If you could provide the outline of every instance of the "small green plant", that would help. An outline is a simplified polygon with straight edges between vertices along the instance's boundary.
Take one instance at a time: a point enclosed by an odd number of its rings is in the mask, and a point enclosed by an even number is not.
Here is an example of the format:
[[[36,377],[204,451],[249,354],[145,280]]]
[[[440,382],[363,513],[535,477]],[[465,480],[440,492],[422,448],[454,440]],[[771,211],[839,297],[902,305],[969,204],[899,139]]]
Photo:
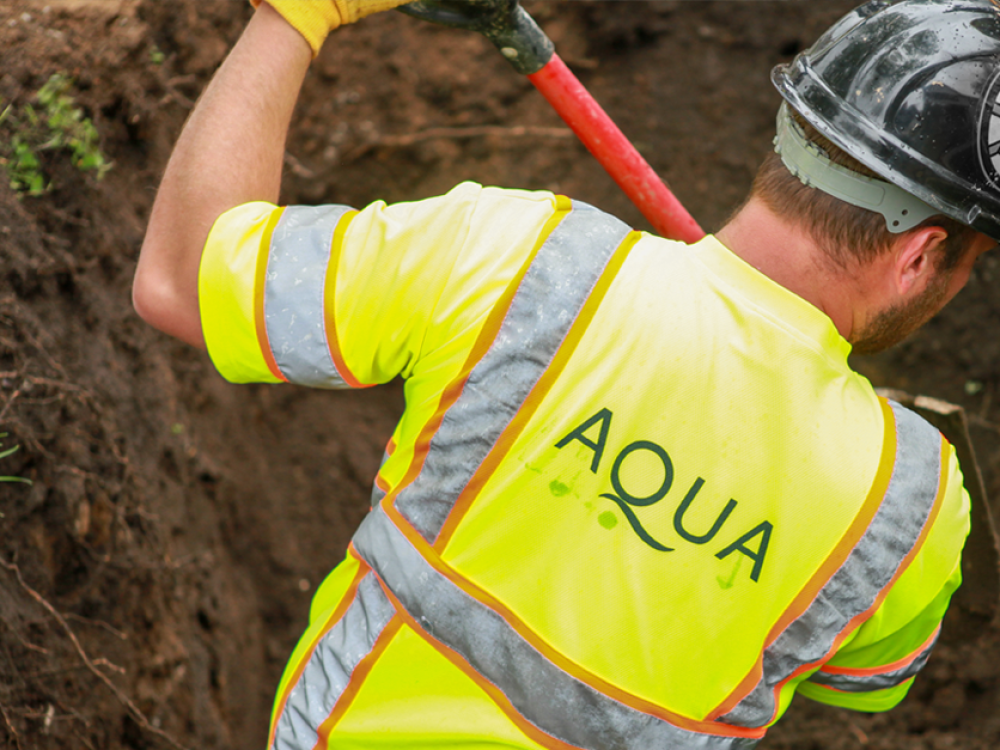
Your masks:
[[[43,194],[47,188],[44,176],[41,171],[41,165],[32,147],[16,134],[11,140],[12,154],[7,165],[7,169],[11,182],[11,187],[18,191],[34,196]]]
[[[74,166],[82,171],[92,171],[99,180],[112,167],[99,148],[99,136],[93,123],[77,105],[70,91],[74,82],[63,73],[55,73],[39,90],[35,97],[39,107],[27,104],[16,111],[11,103],[0,114],[0,126],[6,124],[11,133],[8,146],[4,149],[0,139],[0,161],[5,167],[12,188],[19,192],[35,196],[43,194],[50,186],[45,177],[39,155],[41,151],[64,150],[69,152]]]
[[[26,478],[13,476],[0,476],[0,482],[20,482],[28,484],[32,484],[32,481]],[[14,446],[14,447],[0,452],[0,459],[6,458],[16,452],[20,446]],[[7,433],[0,433],[0,438],[4,438],[7,437]],[[2,447],[2,443],[0,443],[0,447]]]
[[[97,172],[97,178],[101,179],[110,167],[99,147],[99,136],[95,127],[90,119],[85,117],[81,109],[75,106],[75,100],[67,93],[72,85],[72,80],[62,74],[57,73],[53,75],[39,91],[37,95],[38,101],[45,107],[47,123],[50,130],[50,139],[39,148],[46,149],[67,148],[72,152],[74,165],[81,170],[93,170]]]
[[[149,58],[151,63],[158,66],[162,64],[165,60],[165,55],[158,47],[154,42],[149,49]]]

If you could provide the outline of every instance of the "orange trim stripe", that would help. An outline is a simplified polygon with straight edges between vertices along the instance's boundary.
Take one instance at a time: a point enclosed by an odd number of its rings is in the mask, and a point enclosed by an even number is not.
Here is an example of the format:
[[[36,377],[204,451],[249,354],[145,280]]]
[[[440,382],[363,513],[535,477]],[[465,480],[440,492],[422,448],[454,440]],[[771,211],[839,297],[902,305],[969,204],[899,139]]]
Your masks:
[[[384,479],[380,473],[377,473],[375,479],[375,485],[381,490],[388,493],[391,489],[391,487],[386,479]],[[394,438],[390,438],[386,446],[385,453],[387,458],[392,456],[396,449],[396,444]]]
[[[544,732],[529,721],[518,711],[500,689],[482,677],[462,655],[430,636],[408,612],[405,608],[380,579],[383,590],[395,607],[399,618],[430,646],[460,670],[492,699],[493,701],[516,726],[535,743],[552,750],[580,750],[577,746],[569,744]]]
[[[353,375],[343,358],[336,330],[335,309],[337,270],[345,234],[352,220],[360,212],[353,210],[344,213],[339,220],[334,232],[331,243],[331,252],[324,281],[324,325],[328,349],[337,372],[350,388],[369,388],[377,384],[363,384]]]
[[[372,649],[358,664],[352,673],[347,686],[338,699],[331,713],[322,723],[317,730],[317,741],[313,750],[326,750],[329,746],[329,735],[350,707],[360,690],[370,672],[379,658],[403,624],[401,619],[397,613],[386,625],[377,639]]]
[[[464,516],[486,483],[506,456],[565,367],[585,333],[596,312],[632,248],[642,236],[640,232],[632,231],[622,241],[610,259],[548,367],[530,392],[519,410],[461,493],[455,503],[434,544],[434,549],[440,553],[444,550]]]
[[[255,329],[259,346],[271,375],[287,383],[287,379],[277,366],[268,338],[264,313],[264,305],[265,287],[267,266],[270,253],[272,236],[274,229],[284,212],[285,207],[280,207],[275,210],[269,218],[265,227],[260,243],[255,271],[254,288],[254,307]]]
[[[776,696],[787,682],[812,669],[818,664],[832,657],[846,638],[878,609],[896,582],[909,566],[922,547],[940,511],[947,488],[947,473],[944,469],[947,465],[949,444],[942,437],[941,442],[941,458],[939,476],[939,487],[932,508],[918,537],[910,551],[903,559],[893,577],[880,592],[871,606],[865,611],[854,617],[837,636],[828,652],[820,659],[802,666],[786,679],[776,686],[774,692]],[[772,714],[771,721],[775,720]]]
[[[499,615],[523,638],[545,658],[561,670],[579,681],[633,709],[659,718],[677,727],[693,732],[723,736],[758,738],[764,737],[767,728],[747,728],[705,720],[700,721],[671,712],[661,706],[629,693],[591,673],[553,648],[499,600],[450,568],[434,554],[416,531],[406,535],[421,552],[429,564],[468,596],[478,601]],[[409,526],[399,528],[405,535]]]
[[[405,530],[410,537],[410,531],[420,537],[395,507],[395,497],[418,476],[426,459],[432,437],[440,427],[446,413],[459,397],[474,367],[492,346],[519,286],[541,247],[555,228],[572,210],[572,202],[563,196],[556,196],[556,210],[543,227],[531,253],[494,306],[478,336],[460,372],[442,393],[437,408],[432,416],[424,426],[414,444],[411,461],[406,473],[393,492],[386,497],[384,506],[398,527]]]
[[[824,674],[864,677],[881,675],[900,670],[910,665],[914,662],[931,647],[941,630],[940,623],[931,636],[912,653],[892,663],[876,667],[866,668],[851,668],[826,665],[819,670]]]
[[[283,712],[292,689],[297,685],[320,640],[340,621],[355,598],[359,584],[364,577],[370,570],[367,564],[353,551],[349,549],[349,553],[359,561],[360,567],[337,607],[333,611],[321,630],[315,636],[306,653],[300,661],[280,697],[272,716],[272,723],[269,735],[268,748],[273,745],[278,720]]]
[[[895,464],[897,443],[894,413],[886,400],[880,397],[879,402],[883,414],[884,432],[882,452],[876,473],[865,501],[834,549],[781,615],[769,632],[759,657],[750,671],[727,698],[708,715],[707,719],[714,720],[728,713],[753,690],[763,677],[763,654],[787,628],[807,610],[821,590],[841,567],[869,527],[887,492]],[[787,680],[776,686],[777,693]]]

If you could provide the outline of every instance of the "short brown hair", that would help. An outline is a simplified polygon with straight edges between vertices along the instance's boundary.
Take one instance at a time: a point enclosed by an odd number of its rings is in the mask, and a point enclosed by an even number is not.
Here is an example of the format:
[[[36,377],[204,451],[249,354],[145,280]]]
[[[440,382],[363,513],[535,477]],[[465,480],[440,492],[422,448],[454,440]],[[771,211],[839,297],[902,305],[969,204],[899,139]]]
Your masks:
[[[880,214],[845,202],[815,188],[806,186],[786,168],[779,155],[771,152],[758,170],[749,197],[758,197],[778,216],[802,225],[829,258],[841,268],[848,268],[854,263],[868,264],[887,250],[896,236],[887,229],[884,217]],[[914,229],[937,225],[947,232],[948,236],[937,264],[938,270],[949,271],[960,261],[976,231],[947,216],[939,215],[927,219]],[[821,148],[833,163],[868,177],[883,179],[824,137],[792,109],[791,115],[804,131],[807,138]]]

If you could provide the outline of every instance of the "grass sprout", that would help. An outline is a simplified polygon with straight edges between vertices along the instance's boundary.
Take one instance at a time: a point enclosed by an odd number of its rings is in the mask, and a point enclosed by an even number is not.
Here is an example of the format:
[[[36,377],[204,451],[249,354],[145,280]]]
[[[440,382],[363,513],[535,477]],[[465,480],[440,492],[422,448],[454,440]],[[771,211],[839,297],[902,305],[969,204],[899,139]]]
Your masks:
[[[0,476],[0,482],[19,482],[28,484],[32,484],[31,480],[23,477],[11,476]],[[6,458],[19,450],[20,446],[13,446],[15,447],[0,451],[0,459]],[[8,433],[0,433],[0,438],[4,438],[7,437]],[[2,448],[2,443],[0,443],[0,448]]]

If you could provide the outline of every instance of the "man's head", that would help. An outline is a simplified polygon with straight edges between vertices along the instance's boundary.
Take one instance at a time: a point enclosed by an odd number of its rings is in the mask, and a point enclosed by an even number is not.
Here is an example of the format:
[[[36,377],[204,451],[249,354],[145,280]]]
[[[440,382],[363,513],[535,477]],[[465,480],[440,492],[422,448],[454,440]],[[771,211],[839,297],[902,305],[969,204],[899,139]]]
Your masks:
[[[790,170],[777,153],[771,153],[757,172],[749,200],[761,203],[778,219],[801,230],[820,251],[820,258],[830,274],[856,280],[850,287],[864,304],[857,305],[854,323],[847,335],[857,353],[866,354],[881,351],[897,343],[929,320],[964,286],[976,258],[995,244],[989,237],[949,217],[936,213],[903,232],[890,232],[886,215],[852,204],[803,181]],[[794,112],[792,116],[807,141],[837,167],[877,181],[880,177],[827,139]]]
[[[751,196],[782,220],[802,230],[821,251],[831,270],[850,275],[865,269],[867,282],[879,300],[853,325],[855,351],[873,351],[895,343],[940,309],[964,284],[976,256],[995,244],[989,237],[1000,238],[1000,3],[993,0],[872,0],[841,19],[809,49],[772,73],[772,80],[786,101],[778,118],[777,150],[759,170]]]
[[[779,217],[802,226],[829,257],[830,262],[847,271],[858,264],[868,264],[891,249],[904,234],[930,226],[940,227],[948,236],[938,260],[939,271],[948,271],[956,265],[977,232],[966,225],[939,213],[923,220],[913,229],[902,232],[890,231],[886,217],[876,211],[856,205],[821,189],[814,184],[807,185],[808,177],[794,175],[778,152],[771,152],[757,172],[750,196],[760,199]],[[853,174],[881,182],[880,176],[822,135],[796,111],[787,112],[808,143],[833,165]]]
[[[889,279],[896,283],[890,284],[890,294],[895,290],[897,297],[872,310],[863,322],[852,333],[849,339],[856,354],[870,354],[882,351],[902,341],[940,311],[967,282],[974,262],[979,255],[995,246],[993,240],[985,235],[977,234],[959,243],[950,236],[943,239],[941,253],[922,284],[911,284],[909,293],[905,291],[905,282],[899,283],[909,270],[910,280],[914,280],[919,270],[914,267],[915,254],[905,255],[908,248],[904,246],[901,253],[890,256]],[[908,244],[910,248],[916,248],[929,235],[918,229]],[[939,229],[932,226],[924,228],[933,232]],[[954,252],[956,246],[961,254]]]

